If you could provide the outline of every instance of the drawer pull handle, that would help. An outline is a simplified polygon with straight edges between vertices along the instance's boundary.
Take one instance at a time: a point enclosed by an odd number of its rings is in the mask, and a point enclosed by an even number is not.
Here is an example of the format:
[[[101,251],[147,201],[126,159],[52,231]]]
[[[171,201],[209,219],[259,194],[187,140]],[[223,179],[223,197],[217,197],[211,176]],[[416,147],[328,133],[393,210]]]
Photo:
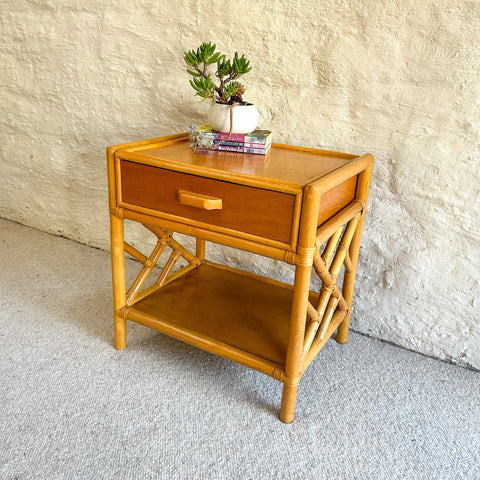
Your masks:
[[[222,199],[182,190],[178,190],[178,199],[181,204],[190,206],[206,210],[220,210],[223,208],[223,204]]]

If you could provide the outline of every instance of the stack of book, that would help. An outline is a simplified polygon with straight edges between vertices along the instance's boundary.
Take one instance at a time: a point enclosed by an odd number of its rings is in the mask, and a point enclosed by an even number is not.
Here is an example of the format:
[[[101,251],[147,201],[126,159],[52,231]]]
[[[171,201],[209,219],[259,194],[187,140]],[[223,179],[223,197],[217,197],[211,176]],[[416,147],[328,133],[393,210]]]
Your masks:
[[[192,125],[189,131],[191,149],[195,151],[197,149],[226,151],[239,153],[260,154],[265,155],[269,150],[272,144],[272,130],[256,130],[247,134],[231,134],[215,131],[208,125],[202,125],[198,126]]]

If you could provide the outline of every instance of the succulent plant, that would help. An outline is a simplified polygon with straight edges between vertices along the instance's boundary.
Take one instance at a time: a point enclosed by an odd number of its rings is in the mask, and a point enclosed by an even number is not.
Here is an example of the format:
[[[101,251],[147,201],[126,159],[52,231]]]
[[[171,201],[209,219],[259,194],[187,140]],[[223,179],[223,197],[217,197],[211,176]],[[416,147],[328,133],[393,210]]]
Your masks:
[[[189,51],[184,53],[184,59],[189,68],[187,68],[187,72],[193,77],[189,82],[195,91],[195,95],[201,96],[202,100],[210,99],[214,102],[225,104],[232,104],[236,103],[243,104],[247,103],[241,98],[246,88],[237,80],[243,75],[247,73],[251,70],[250,63],[242,53],[241,57],[236,51],[232,60],[226,58],[226,56],[216,51],[216,44],[208,43],[202,43],[198,49]],[[210,66],[216,63],[216,70],[214,74],[216,80],[212,79],[212,73],[208,71]]]

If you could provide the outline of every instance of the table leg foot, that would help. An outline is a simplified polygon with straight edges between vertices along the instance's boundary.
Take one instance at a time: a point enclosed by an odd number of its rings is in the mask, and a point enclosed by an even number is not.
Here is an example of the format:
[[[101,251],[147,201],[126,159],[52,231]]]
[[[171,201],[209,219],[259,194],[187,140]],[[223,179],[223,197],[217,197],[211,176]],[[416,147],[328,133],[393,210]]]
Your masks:
[[[126,348],[126,319],[119,316],[115,314],[114,323],[114,349],[121,350]]]
[[[298,386],[292,386],[284,385],[283,389],[282,398],[281,408],[279,417],[282,422],[286,423],[290,423],[293,421],[297,390]]]
[[[349,323],[350,317],[349,319],[349,315],[338,327],[336,335],[336,339],[337,343],[341,344],[345,344],[346,343],[348,339]]]

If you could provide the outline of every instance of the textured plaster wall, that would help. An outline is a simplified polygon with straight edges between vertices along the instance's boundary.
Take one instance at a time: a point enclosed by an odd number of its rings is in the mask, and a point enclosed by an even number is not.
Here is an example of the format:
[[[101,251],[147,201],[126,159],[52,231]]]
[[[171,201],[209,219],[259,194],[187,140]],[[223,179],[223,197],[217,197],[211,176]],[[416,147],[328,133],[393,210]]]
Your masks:
[[[376,162],[358,274],[353,328],[423,353],[480,369],[480,250],[479,246],[480,136],[480,1],[378,1],[370,0],[236,1],[184,0],[180,1],[88,0],[2,0],[0,11],[1,104],[0,125],[0,216],[102,248],[109,248],[105,146],[185,130],[191,121],[204,121],[207,105],[195,101],[182,65],[182,51],[197,47],[203,40],[214,41],[223,52],[232,54],[236,49],[250,57],[254,68],[245,79],[248,100],[260,107],[261,126],[272,128],[278,142],[376,155]],[[250,266],[251,256],[210,245],[210,255],[235,264]],[[292,279],[291,268],[255,257],[254,270]],[[143,246],[150,237],[130,226],[128,232],[135,244]]]

